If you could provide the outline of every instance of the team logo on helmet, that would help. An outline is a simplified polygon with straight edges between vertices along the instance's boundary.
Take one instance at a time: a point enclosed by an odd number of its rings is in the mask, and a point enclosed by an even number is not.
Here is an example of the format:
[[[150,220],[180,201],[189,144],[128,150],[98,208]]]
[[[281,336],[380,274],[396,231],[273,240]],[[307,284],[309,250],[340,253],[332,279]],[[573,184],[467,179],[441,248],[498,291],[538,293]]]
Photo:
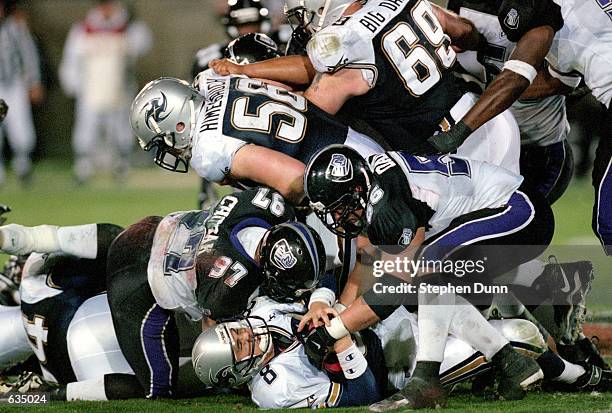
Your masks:
[[[507,26],[512,29],[516,29],[518,27],[519,23],[519,15],[516,9],[512,8],[508,13],[506,16],[504,21]]]
[[[261,44],[266,47],[271,48],[276,50],[277,46],[275,42],[266,35],[262,35],[258,33],[255,33],[254,40],[256,42]]]
[[[274,244],[271,250],[271,261],[274,266],[281,270],[287,270],[294,267],[297,263],[297,258],[293,254],[290,249],[289,244],[286,239],[281,239]]]
[[[345,182],[350,181],[353,177],[353,167],[351,162],[347,159],[345,155],[341,154],[332,154],[331,159],[326,171],[325,176],[328,179],[335,182]]]
[[[401,245],[405,246],[409,245],[413,237],[413,231],[409,228],[404,228],[399,240],[398,239],[398,244]]]
[[[146,110],[145,115],[145,123],[148,128],[153,131],[157,132],[155,127],[150,125],[152,119],[156,124],[164,120],[169,116],[172,111],[169,111],[164,117],[164,113],[167,109],[167,99],[166,95],[161,91],[161,98],[157,98],[150,100],[144,110]]]

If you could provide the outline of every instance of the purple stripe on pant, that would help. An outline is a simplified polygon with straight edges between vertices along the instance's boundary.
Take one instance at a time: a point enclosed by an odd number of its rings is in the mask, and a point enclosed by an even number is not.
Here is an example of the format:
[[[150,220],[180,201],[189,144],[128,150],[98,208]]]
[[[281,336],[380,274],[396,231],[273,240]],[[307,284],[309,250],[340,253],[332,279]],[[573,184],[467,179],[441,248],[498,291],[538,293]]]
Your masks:
[[[535,210],[530,200],[523,192],[517,191],[510,198],[505,209],[491,215],[475,219],[446,230],[425,247],[421,258],[428,260],[443,260],[459,246],[474,244],[481,241],[490,240],[490,245],[496,245],[495,239],[499,239],[507,235],[515,233],[527,226],[533,220]]]
[[[165,330],[171,316],[170,312],[155,304],[146,315],[141,328],[141,340],[144,352],[150,371],[150,386],[148,398],[168,397],[172,395],[172,385],[171,380],[172,370],[172,366],[166,352],[164,340],[164,336]]]

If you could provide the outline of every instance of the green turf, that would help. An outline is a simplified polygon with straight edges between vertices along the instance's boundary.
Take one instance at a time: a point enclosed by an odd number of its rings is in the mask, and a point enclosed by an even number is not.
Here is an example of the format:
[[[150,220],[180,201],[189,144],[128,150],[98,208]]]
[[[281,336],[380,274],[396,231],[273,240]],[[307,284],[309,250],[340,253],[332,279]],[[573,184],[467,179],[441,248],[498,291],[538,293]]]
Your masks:
[[[125,226],[147,215],[161,215],[178,210],[195,209],[198,180],[193,174],[186,175],[170,173],[157,168],[140,169],[132,172],[128,181],[123,186],[116,185],[109,174],[102,174],[86,187],[78,187],[73,183],[68,165],[49,162],[37,165],[33,183],[29,189],[23,189],[11,176],[0,192],[0,202],[10,205],[14,210],[9,215],[10,222],[32,225],[47,223],[59,225],[68,225],[95,222],[111,222]],[[579,181],[573,183],[565,195],[554,207],[557,226],[553,243],[559,245],[575,245],[576,252],[588,244],[597,266],[597,275],[590,303],[595,308],[601,310],[608,308],[612,281],[611,266],[600,250],[590,228],[593,193],[589,181]],[[222,412],[255,411],[254,407],[247,398],[236,396],[219,396],[179,401],[128,401],[99,403],[89,402],[55,403],[42,406],[11,406],[0,403],[0,412],[6,411],[117,412]],[[468,395],[462,395],[451,398],[446,412],[498,412],[502,413],[533,412],[612,412],[612,393],[604,394],[530,394],[526,400],[519,402],[486,402]],[[342,409],[341,411],[365,411],[365,409]]]

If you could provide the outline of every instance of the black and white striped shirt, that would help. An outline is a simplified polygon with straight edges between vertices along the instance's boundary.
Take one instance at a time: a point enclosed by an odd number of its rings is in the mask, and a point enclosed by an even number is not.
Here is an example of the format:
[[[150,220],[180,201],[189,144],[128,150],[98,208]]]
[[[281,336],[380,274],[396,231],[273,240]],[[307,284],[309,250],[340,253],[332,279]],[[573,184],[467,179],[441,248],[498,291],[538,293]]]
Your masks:
[[[19,22],[11,16],[0,20],[0,84],[8,85],[12,83],[20,77],[25,79],[27,84],[31,86],[40,83],[41,79],[39,56],[37,49],[32,37],[24,23]]]

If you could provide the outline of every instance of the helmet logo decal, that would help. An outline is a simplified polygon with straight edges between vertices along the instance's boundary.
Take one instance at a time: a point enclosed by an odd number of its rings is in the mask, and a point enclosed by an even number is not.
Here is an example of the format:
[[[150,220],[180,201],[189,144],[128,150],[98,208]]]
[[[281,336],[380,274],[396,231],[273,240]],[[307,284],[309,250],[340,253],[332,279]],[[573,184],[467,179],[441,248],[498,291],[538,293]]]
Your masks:
[[[512,29],[516,29],[518,27],[519,23],[519,15],[516,9],[512,8],[508,13],[506,16],[504,21],[507,26]]]
[[[164,113],[167,109],[167,99],[166,95],[161,91],[161,98],[157,98],[150,100],[144,110],[146,110],[145,117],[145,123],[148,128],[153,131],[156,131],[154,127],[158,125],[151,126],[151,119],[157,124],[165,119],[169,116],[172,111],[169,111],[164,117]]]
[[[413,236],[413,232],[412,229],[408,228],[404,228],[399,240],[398,239],[398,244],[404,246],[405,246],[409,245],[412,240]]]
[[[336,153],[332,155],[331,159],[326,171],[325,175],[326,179],[329,179],[334,182],[345,182],[350,181],[353,177],[353,167],[351,162],[347,159],[345,155]]]
[[[271,261],[274,266],[281,270],[287,270],[294,267],[297,263],[297,258],[293,254],[290,249],[289,244],[286,239],[281,239],[272,246],[271,253]]]

